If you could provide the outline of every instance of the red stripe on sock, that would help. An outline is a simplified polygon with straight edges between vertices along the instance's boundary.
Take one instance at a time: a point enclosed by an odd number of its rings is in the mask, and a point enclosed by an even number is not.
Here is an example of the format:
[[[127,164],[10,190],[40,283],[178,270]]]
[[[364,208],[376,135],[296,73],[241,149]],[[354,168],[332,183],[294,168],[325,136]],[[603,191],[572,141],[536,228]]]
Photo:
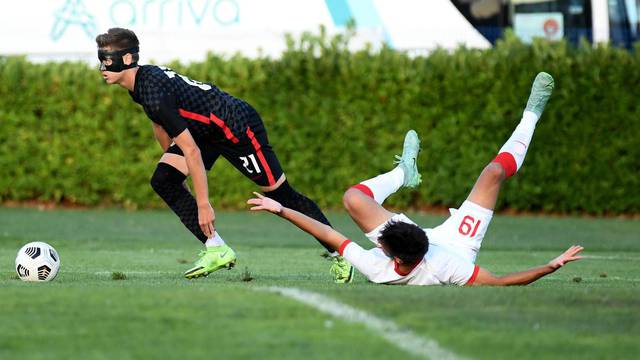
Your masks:
[[[343,241],[338,250],[339,253],[342,257],[345,249],[348,244],[352,242],[348,239]]]
[[[491,162],[496,163],[501,165],[505,171],[507,177],[514,175],[517,171],[517,164],[513,155],[507,152],[504,152],[497,155],[496,158]]]
[[[351,188],[359,190],[369,197],[374,198],[374,195],[370,188],[365,185],[361,184],[358,184],[351,187]]]

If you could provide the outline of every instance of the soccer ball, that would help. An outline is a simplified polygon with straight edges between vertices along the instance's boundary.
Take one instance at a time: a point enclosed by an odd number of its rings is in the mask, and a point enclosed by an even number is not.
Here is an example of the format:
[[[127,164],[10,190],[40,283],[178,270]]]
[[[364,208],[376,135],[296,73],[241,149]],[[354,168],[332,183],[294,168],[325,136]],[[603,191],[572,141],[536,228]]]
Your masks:
[[[56,250],[48,244],[43,242],[32,242],[25,245],[19,250],[15,261],[16,271],[21,280],[26,281],[52,281],[56,276],[60,267],[60,259]]]

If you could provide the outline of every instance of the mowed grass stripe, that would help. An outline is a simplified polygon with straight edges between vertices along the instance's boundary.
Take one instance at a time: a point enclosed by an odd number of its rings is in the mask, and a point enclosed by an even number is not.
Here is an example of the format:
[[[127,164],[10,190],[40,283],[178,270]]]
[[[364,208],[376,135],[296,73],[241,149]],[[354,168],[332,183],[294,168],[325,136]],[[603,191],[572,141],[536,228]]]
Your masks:
[[[174,359],[215,357],[241,359],[366,359],[421,358],[399,350],[362,324],[343,321],[276,293],[255,292],[254,287],[288,287],[320,294],[383,319],[387,319],[423,338],[431,338],[445,349],[476,360],[573,358],[588,359],[635,359],[640,349],[637,336],[640,332],[640,277],[636,273],[640,250],[640,220],[496,216],[485,240],[477,263],[499,275],[543,264],[575,242],[585,246],[585,258],[527,287],[485,288],[386,286],[370,284],[359,273],[348,287],[333,284],[328,273],[330,262],[319,256],[324,250],[311,238],[283,220],[268,214],[218,212],[216,224],[227,242],[238,252],[239,264],[234,270],[217,272],[204,279],[189,282],[181,275],[192,263],[201,247],[170,211],[73,210],[0,209],[0,359],[130,359],[153,358]],[[43,284],[24,283],[16,278],[14,263],[16,251],[28,241],[46,241],[58,249],[63,263],[55,282]],[[328,214],[335,227],[363,246],[371,246],[345,212]],[[423,226],[438,225],[445,217],[411,214],[411,218]],[[245,271],[253,280],[246,282]]]
[[[68,286],[58,292],[57,284],[31,284],[27,287],[15,287],[2,297],[2,325],[0,329],[0,359],[181,359],[291,359],[356,358],[359,354],[365,358],[390,358],[398,351],[382,342],[373,341],[376,337],[361,325],[327,319],[326,314],[310,312],[306,306],[273,294],[256,297],[255,291],[229,283],[190,282],[178,291],[167,282],[164,287],[152,287],[134,279],[122,281],[106,280],[113,286]]]
[[[366,312],[347,305],[328,297],[313,292],[292,288],[272,286],[273,287],[260,287],[255,289],[258,290],[276,293],[280,294],[286,297],[291,298],[308,305],[319,311],[333,316],[341,320],[349,322],[362,324],[386,340],[392,345],[410,354],[428,359],[447,360],[461,360],[466,359],[455,354],[440,346],[437,342],[432,339],[418,336],[410,330],[402,328],[392,321],[380,318]]]

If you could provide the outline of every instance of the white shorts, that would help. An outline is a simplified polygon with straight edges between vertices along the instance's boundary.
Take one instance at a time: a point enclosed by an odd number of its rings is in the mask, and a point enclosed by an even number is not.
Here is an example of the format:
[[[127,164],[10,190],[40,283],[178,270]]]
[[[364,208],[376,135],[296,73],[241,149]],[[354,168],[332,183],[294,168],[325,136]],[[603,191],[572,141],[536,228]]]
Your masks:
[[[449,209],[451,216],[442,224],[432,229],[426,228],[424,230],[427,235],[430,244],[434,244],[448,249],[474,264],[483,239],[493,215],[493,211],[482,207],[469,201],[465,201],[459,209]],[[404,214],[395,214],[390,220],[378,226],[373,230],[365,235],[369,240],[378,245],[378,239],[381,232],[388,223],[400,221],[405,223],[416,224]]]

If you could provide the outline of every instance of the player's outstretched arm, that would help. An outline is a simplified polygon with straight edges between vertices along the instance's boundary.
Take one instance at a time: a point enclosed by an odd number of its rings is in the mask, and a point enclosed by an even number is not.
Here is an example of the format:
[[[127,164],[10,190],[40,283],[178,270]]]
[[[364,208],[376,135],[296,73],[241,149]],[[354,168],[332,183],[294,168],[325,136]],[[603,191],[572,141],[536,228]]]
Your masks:
[[[572,246],[562,254],[551,261],[546,265],[520,272],[513,273],[502,276],[495,276],[485,269],[480,268],[477,276],[473,284],[474,285],[510,286],[511,285],[527,285],[539,279],[544,276],[554,272],[569,262],[581,259],[582,257],[577,255],[584,249],[582,246],[575,245]]]
[[[248,199],[247,204],[254,205],[250,210],[255,211],[267,211],[279,215],[295,225],[299,228],[333,248],[337,250],[347,238],[329,226],[324,224],[301,213],[283,206],[278,202],[254,191],[255,198]]]

